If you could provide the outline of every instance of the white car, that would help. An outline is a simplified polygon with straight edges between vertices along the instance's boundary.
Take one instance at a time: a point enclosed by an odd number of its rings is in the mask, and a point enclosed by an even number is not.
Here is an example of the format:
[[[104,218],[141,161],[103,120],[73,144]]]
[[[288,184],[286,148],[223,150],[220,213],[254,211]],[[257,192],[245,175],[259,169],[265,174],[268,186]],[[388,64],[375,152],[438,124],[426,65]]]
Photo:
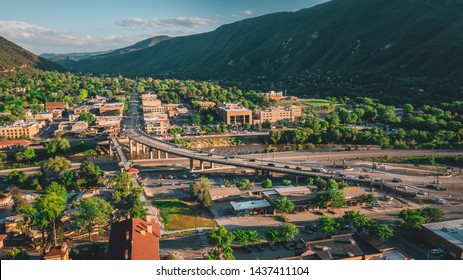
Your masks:
[[[425,191],[421,190],[418,192],[418,195],[426,195],[427,193]]]
[[[379,202],[375,201],[377,202],[373,202],[371,205],[374,207],[382,207],[382,206]]]
[[[444,250],[443,250],[439,248],[434,248],[436,249],[431,249],[430,252],[431,254],[436,255],[444,253]]]

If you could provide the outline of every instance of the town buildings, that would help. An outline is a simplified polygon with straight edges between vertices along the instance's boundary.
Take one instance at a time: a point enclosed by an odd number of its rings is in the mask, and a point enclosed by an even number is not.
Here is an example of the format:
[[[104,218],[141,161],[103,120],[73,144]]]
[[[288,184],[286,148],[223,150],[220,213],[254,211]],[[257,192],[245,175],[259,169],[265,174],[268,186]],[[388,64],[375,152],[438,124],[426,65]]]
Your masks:
[[[224,103],[223,106],[219,107],[218,113],[221,120],[225,122],[227,125],[231,124],[235,125],[244,124],[252,124],[253,119],[252,116],[252,110],[248,109],[244,107],[239,103]]]
[[[19,121],[14,124],[5,126],[0,126],[0,138],[13,139],[31,139],[37,135],[42,125],[41,123],[33,121],[29,122],[23,121]]]
[[[45,111],[47,112],[51,112],[57,110],[65,110],[69,109],[69,106],[67,102],[46,102],[45,105]]]
[[[262,123],[266,122],[275,123],[281,120],[289,121],[292,122],[296,121],[298,117],[302,116],[302,111],[301,107],[297,106],[293,106],[281,107],[273,106],[268,108],[260,110],[254,110],[254,123]]]

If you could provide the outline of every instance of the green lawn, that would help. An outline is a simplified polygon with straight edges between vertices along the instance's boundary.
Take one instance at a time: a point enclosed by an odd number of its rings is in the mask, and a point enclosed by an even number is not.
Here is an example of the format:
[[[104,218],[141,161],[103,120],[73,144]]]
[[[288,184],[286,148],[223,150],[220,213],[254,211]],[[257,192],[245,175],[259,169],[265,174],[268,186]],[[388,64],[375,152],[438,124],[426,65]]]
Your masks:
[[[316,107],[328,105],[330,104],[330,101],[323,99],[310,99],[308,100],[302,100],[297,102],[301,104],[302,105],[304,105],[312,107]]]
[[[170,230],[179,230],[192,228],[199,227],[213,227],[217,224],[215,222],[206,211],[199,208],[201,206],[196,206],[191,203],[183,201],[176,199],[170,200],[155,200],[151,203],[158,208],[161,212],[161,216],[163,220],[165,229]]]

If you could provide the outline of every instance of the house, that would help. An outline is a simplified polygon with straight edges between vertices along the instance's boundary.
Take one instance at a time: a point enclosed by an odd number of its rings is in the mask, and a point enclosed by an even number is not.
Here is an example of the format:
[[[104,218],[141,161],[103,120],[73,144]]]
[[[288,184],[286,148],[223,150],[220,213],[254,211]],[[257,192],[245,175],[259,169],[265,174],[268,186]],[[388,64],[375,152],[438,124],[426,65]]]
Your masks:
[[[213,188],[209,189],[209,193],[212,201],[214,202],[219,201],[230,201],[239,199],[241,195],[241,193],[239,189],[235,187],[225,187],[223,188]]]
[[[107,254],[107,260],[160,260],[159,247],[159,239],[161,235],[159,225],[151,220],[151,216],[147,215],[145,219],[139,218],[130,218],[112,224]]]
[[[216,106],[215,102],[203,101],[199,101],[197,102],[200,108],[212,108]]]
[[[46,102],[45,105],[45,111],[47,112],[51,112],[56,110],[60,110],[60,111],[69,109],[69,106],[67,102]]]
[[[45,249],[44,260],[70,260],[69,255],[69,247],[66,242],[62,244],[57,246],[53,246],[53,247],[49,244]]]

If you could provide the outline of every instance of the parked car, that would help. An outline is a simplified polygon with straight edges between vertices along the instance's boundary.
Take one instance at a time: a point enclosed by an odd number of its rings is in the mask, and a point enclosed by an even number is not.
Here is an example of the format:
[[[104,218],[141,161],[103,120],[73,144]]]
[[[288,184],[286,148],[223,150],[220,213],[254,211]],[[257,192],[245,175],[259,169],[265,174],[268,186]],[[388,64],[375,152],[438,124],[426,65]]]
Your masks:
[[[373,202],[371,205],[374,207],[382,207],[382,206],[379,202],[375,201],[377,202]]]
[[[248,161],[253,162],[257,161],[255,160],[257,159],[251,159]]]
[[[408,186],[406,185],[400,185],[396,188],[404,189],[408,189]]]
[[[393,182],[397,183],[402,182],[403,182],[403,179],[399,178],[393,178],[392,181]]]
[[[294,169],[298,170],[302,170],[302,168],[301,167],[297,167]]]
[[[426,195],[427,193],[425,191],[421,190],[419,192],[418,190],[418,195]]]
[[[432,249],[431,248],[430,253],[434,255],[438,255],[444,253],[444,249],[443,251],[441,248],[434,248],[436,249]]]

